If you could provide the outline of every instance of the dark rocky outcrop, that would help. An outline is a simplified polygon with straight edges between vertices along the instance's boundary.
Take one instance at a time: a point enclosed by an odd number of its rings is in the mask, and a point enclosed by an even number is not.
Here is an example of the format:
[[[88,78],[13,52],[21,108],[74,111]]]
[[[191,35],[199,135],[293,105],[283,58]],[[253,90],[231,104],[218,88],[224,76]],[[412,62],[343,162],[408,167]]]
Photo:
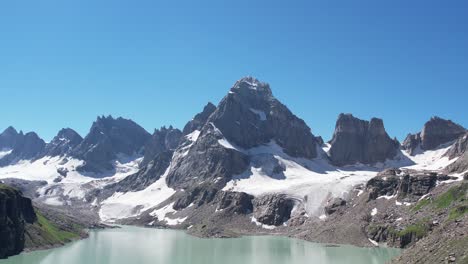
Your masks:
[[[316,136],[315,138],[317,142],[320,146],[324,144],[325,143],[322,137],[320,136]]]
[[[24,238],[25,226],[28,223],[33,223],[37,219],[30,199],[23,197],[19,191],[2,184],[0,184],[0,258],[4,258],[13,255],[19,254],[24,249],[25,243],[25,236]]]
[[[220,200],[218,204],[217,210],[222,210],[234,214],[248,214],[253,212],[253,205],[252,200],[255,198],[251,195],[247,194],[243,192],[222,192]]]
[[[403,172],[399,170],[391,169],[380,173],[375,177],[369,180],[366,185],[366,188],[369,193],[369,200],[374,200],[381,196],[397,196],[398,199],[405,199],[409,201],[417,201],[422,196],[430,192],[436,185],[438,179],[438,175],[434,173],[430,173],[426,174],[422,173],[411,174],[407,172]]]
[[[272,225],[277,226],[281,225],[288,220],[291,216],[291,212],[294,206],[294,201],[285,197],[284,195],[274,194],[254,198],[253,202],[254,212],[254,216],[258,222],[267,225]]]
[[[12,135],[14,139],[14,144],[6,139],[4,144],[8,144],[12,143],[11,146],[13,146],[11,153],[7,155],[0,159],[0,166],[5,166],[16,162],[20,160],[30,160],[39,157],[41,153],[43,153],[46,144],[37,134],[33,132],[29,132],[25,134],[21,131],[15,135],[15,130],[8,129],[3,133],[7,132],[5,138],[10,138]]]
[[[144,146],[148,141],[151,135],[140,126],[131,120],[125,119],[120,117],[116,119],[110,116],[106,117],[98,117],[93,124],[88,134],[83,140],[72,152],[72,156],[84,160],[86,163],[77,170],[88,172],[105,172],[113,169],[112,161],[118,158],[118,154],[122,154],[128,156],[139,154],[143,154]]]
[[[329,152],[330,157],[333,163],[340,166],[358,163],[369,164],[373,164],[379,162],[383,162],[396,156],[399,147],[398,141],[391,139],[386,132],[383,123],[382,119],[373,118],[369,121],[361,120],[349,114],[340,114],[337,121]]]
[[[466,129],[460,125],[455,123],[450,120],[446,120],[439,117],[433,117],[427,122],[426,122],[421,132],[414,134],[409,134],[405,140],[402,145],[403,149],[407,150],[412,156],[416,150],[419,146],[421,150],[431,150],[435,149],[441,145],[455,140],[465,133],[466,133]]]
[[[210,203],[215,199],[219,189],[213,187],[208,184],[204,184],[202,185],[190,188],[181,193],[179,193],[179,197],[174,201],[173,209],[180,210],[186,208],[192,204],[197,207],[201,206],[201,205]]]
[[[204,108],[202,112],[198,113],[195,117],[184,126],[183,130],[183,134],[186,135],[196,130],[201,130],[201,129],[208,119],[211,114],[216,110],[216,106],[210,102],[204,107]]]
[[[46,145],[44,156],[62,156],[70,154],[73,149],[80,144],[83,139],[77,132],[72,129],[68,128],[64,128],[59,131],[57,135],[53,138],[51,142]]]
[[[334,213],[341,207],[345,205],[346,205],[346,201],[341,198],[334,198],[326,205],[324,209],[325,209],[325,213],[329,215]]]
[[[167,128],[163,126],[159,129],[160,130],[156,129],[150,139],[145,146],[144,157],[141,163],[140,162],[140,167],[144,167],[151,161],[155,159],[160,153],[168,151],[172,151],[177,148],[180,142],[182,136],[182,132],[178,129],[176,129],[171,126]]]

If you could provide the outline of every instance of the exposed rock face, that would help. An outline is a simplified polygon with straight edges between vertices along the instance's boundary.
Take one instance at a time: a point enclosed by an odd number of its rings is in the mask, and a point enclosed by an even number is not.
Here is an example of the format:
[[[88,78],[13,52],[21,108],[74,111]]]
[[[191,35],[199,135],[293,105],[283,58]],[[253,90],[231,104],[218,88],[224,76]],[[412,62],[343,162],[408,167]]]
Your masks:
[[[222,192],[222,194],[218,205],[217,210],[222,210],[234,214],[248,214],[253,212],[253,207],[252,200],[255,198],[251,195],[247,194],[243,192]]]
[[[320,146],[324,144],[325,143],[322,137],[320,136],[316,136],[315,138],[317,142],[317,144],[321,145]]]
[[[438,117],[433,117],[427,122],[426,122],[421,132],[417,134],[413,135],[408,135],[403,144],[403,148],[413,155],[418,146],[423,150],[431,150],[435,149],[441,145],[457,139],[466,132],[465,128],[455,123],[450,120],[446,120]]]
[[[171,151],[166,151],[160,153],[151,161],[144,167],[134,174],[126,177],[124,179],[117,183],[106,186],[104,189],[111,190],[110,195],[114,192],[127,192],[131,191],[134,192],[142,190],[149,186],[153,183],[157,181],[164,173],[168,167],[169,167],[173,152]]]
[[[6,129],[0,134],[0,150],[5,149],[13,149],[16,145],[20,139],[20,134],[11,126]]]
[[[467,132],[458,139],[455,143],[447,152],[445,155],[452,159],[459,157],[456,161],[446,167],[445,170],[448,173],[462,173],[468,171],[468,132]]]
[[[331,147],[329,153],[333,163],[340,166],[358,163],[371,164],[384,161],[395,157],[399,148],[399,142],[391,139],[386,132],[382,120],[373,117],[370,122],[356,118],[350,114],[340,114],[337,121],[334,134],[331,143]]]
[[[93,124],[88,135],[84,139],[73,151],[72,155],[85,161],[85,164],[79,168],[80,171],[97,172],[102,172],[114,169],[110,161],[117,159],[119,154],[129,156],[137,154],[143,154],[143,148],[145,144],[150,138],[150,134],[137,124],[131,120],[120,118],[115,119],[111,116],[105,117],[98,117]]]
[[[179,144],[182,136],[182,132],[178,129],[174,129],[171,125],[167,128],[163,126],[160,130],[156,129],[148,142],[145,146],[144,159],[140,164],[140,168],[146,166],[150,161],[154,160],[157,156],[163,152],[169,151],[173,151]]]
[[[62,156],[70,154],[73,149],[80,144],[83,139],[77,132],[72,129],[68,128],[64,128],[59,131],[57,135],[53,138],[51,142],[46,145],[45,152],[44,156]]]
[[[197,207],[212,202],[215,198],[218,192],[218,189],[213,187],[208,184],[204,184],[188,189],[177,198],[173,206],[173,209],[178,210],[186,208],[193,203]]]
[[[329,215],[334,213],[342,206],[346,205],[346,201],[340,198],[335,198],[324,208],[326,213],[327,214]]]
[[[219,144],[218,140],[222,139],[222,135],[211,124],[207,124],[203,129],[197,141],[192,144],[184,155],[174,158],[172,168],[167,178],[167,182],[169,186],[177,188],[187,188],[204,181],[211,182],[222,188],[226,182],[230,180],[233,175],[239,174],[245,171],[249,164],[248,156],[234,149],[226,148]]]
[[[201,130],[201,129],[208,119],[211,114],[216,110],[216,106],[210,102],[204,107],[204,108],[202,112],[197,114],[194,118],[185,125],[183,129],[183,134],[186,135],[191,133],[196,130]]]
[[[37,134],[33,132],[29,132],[23,135],[23,133],[21,132],[14,136],[15,142],[11,153],[3,157],[0,161],[0,166],[5,166],[20,160],[30,160],[38,157],[44,150],[46,143],[40,138],[39,138]],[[10,134],[11,130],[9,130],[7,135],[14,135]]]
[[[19,254],[24,249],[25,241],[24,233],[26,223],[32,223],[37,219],[30,199],[23,197],[20,192],[4,185],[0,184],[0,258],[4,258],[13,255]]]
[[[408,134],[402,144],[402,148],[406,150],[410,155],[414,155],[417,147],[420,146],[421,142],[421,138],[420,133],[416,133],[418,134]]]
[[[466,151],[467,153],[468,145],[468,132],[465,133],[465,134],[460,137],[459,138],[450,148],[445,155],[449,157],[451,159],[462,156]]]
[[[417,201],[422,196],[430,192],[436,185],[438,178],[437,174],[429,173],[431,174],[423,174],[419,173],[411,175],[411,174],[397,170],[388,170],[381,173],[367,182],[366,188],[369,192],[369,200],[374,200],[381,196],[393,196],[397,195],[398,199],[406,199],[409,201]]]
[[[256,79],[251,77],[246,77],[236,82],[226,97],[220,103],[217,109],[210,117],[208,121],[214,124],[222,133],[228,141],[238,146],[246,149],[267,143],[273,140],[284,149],[287,154],[294,157],[314,158],[317,156],[316,149],[317,143],[309,128],[302,119],[300,119],[291,113],[288,108],[279,102],[273,95],[268,84],[260,82]]]
[[[267,195],[260,197],[256,197],[253,202],[254,210],[254,216],[258,222],[262,223],[262,224],[278,226],[281,225],[288,220],[291,216],[291,212],[294,206],[294,201],[285,197],[286,196],[273,194],[271,195]]]
[[[286,107],[273,97],[269,85],[250,77],[238,80],[211,115],[201,129],[199,135],[190,147],[185,146],[186,150],[183,155],[176,152],[173,168],[166,179],[170,187],[184,188],[203,181],[208,181],[221,188],[235,175],[244,172],[249,166],[249,157],[240,150],[247,149],[273,141],[283,148],[284,152],[294,157],[313,158],[317,156],[317,142],[304,121],[293,115]]]

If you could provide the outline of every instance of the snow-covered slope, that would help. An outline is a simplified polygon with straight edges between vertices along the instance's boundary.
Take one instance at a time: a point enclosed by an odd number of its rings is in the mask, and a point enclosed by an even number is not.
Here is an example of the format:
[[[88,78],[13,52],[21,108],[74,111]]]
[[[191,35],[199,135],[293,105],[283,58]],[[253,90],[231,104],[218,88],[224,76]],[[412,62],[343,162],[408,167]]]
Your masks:
[[[115,170],[101,175],[89,175],[76,171],[76,168],[84,162],[77,159],[62,157],[50,157],[48,156],[34,161],[22,160],[15,164],[4,167],[0,167],[0,179],[12,178],[30,181],[44,181],[48,183],[36,191],[38,195],[36,199],[41,202],[51,205],[57,206],[71,204],[72,200],[84,202],[85,194],[94,188],[101,188],[106,185],[120,180],[138,171],[138,164],[141,160],[141,157],[123,157],[119,160],[114,161]],[[93,178],[97,176],[101,179]]]

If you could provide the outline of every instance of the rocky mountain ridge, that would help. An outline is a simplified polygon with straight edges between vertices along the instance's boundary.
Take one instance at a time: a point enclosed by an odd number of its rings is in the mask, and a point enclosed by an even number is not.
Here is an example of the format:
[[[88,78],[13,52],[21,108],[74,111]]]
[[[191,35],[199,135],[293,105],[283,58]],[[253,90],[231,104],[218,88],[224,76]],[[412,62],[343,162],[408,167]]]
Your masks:
[[[336,242],[323,230],[311,226],[307,223],[321,223],[326,219],[334,219],[326,228],[336,225],[343,227],[343,219],[334,218],[349,209],[349,215],[368,215],[354,210],[367,210],[369,206],[391,200],[395,203],[415,203],[425,195],[437,190],[441,182],[448,184],[458,183],[463,178],[466,150],[466,130],[461,134],[460,126],[448,120],[431,119],[414,142],[408,138],[402,146],[388,135],[381,119],[361,120],[349,114],[341,114],[338,118],[333,139],[327,144],[313,134],[307,124],[274,97],[269,85],[251,77],[245,77],[236,82],[217,106],[210,103],[186,125],[182,131],[172,127],[158,129],[151,135],[131,120],[121,118],[99,117],[90,129],[90,133],[83,139],[71,130],[63,130],[33,158],[31,164],[10,164],[11,168],[0,168],[0,176],[11,175],[34,166],[27,179],[45,180],[44,185],[30,185],[36,201],[59,207],[73,206],[74,210],[85,210],[97,215],[104,221],[176,228],[190,228],[189,232],[201,236],[230,236],[252,232],[274,232],[293,234],[310,240],[318,238],[314,232],[323,232],[326,242]],[[374,234],[368,229],[364,234],[359,226],[364,223],[359,220],[356,227],[346,227],[344,231],[354,234],[342,242],[363,245],[372,245],[368,238],[376,242],[387,241],[388,234],[381,230]],[[10,128],[0,135],[0,145],[15,152],[15,134]],[[104,179],[92,179],[89,171],[97,172],[110,171]],[[352,199],[358,199],[360,206],[350,210]],[[120,154],[133,158],[125,163]],[[54,157],[44,157],[44,153],[54,153]],[[57,178],[49,177],[56,172]],[[383,171],[393,167],[397,169]]]

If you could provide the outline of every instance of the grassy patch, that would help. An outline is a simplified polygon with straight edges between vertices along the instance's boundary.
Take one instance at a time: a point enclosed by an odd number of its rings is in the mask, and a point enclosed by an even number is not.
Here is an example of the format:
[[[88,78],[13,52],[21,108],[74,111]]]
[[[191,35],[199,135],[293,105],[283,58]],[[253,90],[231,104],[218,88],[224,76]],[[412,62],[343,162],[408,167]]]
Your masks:
[[[423,237],[428,233],[429,229],[428,225],[426,223],[422,222],[416,224],[408,226],[403,230],[397,233],[399,234],[396,234],[400,237],[402,237],[411,233],[413,234],[419,239]]]
[[[468,206],[464,205],[463,205],[456,207],[451,210],[450,211],[449,215],[448,220],[454,220],[459,218],[465,214],[468,213]]]
[[[453,203],[457,201],[460,201],[464,199],[467,191],[468,189],[468,184],[466,183],[463,184],[459,186],[450,188],[449,190],[438,197],[434,200],[434,205],[435,207],[440,209],[447,208]]]
[[[15,189],[7,185],[3,184],[0,183],[0,190],[15,191],[16,191]]]
[[[36,211],[38,221],[36,223],[42,232],[41,232],[44,239],[51,243],[51,244],[62,243],[68,242],[74,239],[79,237],[78,233],[66,231],[59,228],[48,220],[41,214],[37,212]]]
[[[425,207],[431,203],[430,199],[426,199],[428,198],[424,199],[418,202],[411,210],[414,211],[418,211],[422,209],[424,207]]]

